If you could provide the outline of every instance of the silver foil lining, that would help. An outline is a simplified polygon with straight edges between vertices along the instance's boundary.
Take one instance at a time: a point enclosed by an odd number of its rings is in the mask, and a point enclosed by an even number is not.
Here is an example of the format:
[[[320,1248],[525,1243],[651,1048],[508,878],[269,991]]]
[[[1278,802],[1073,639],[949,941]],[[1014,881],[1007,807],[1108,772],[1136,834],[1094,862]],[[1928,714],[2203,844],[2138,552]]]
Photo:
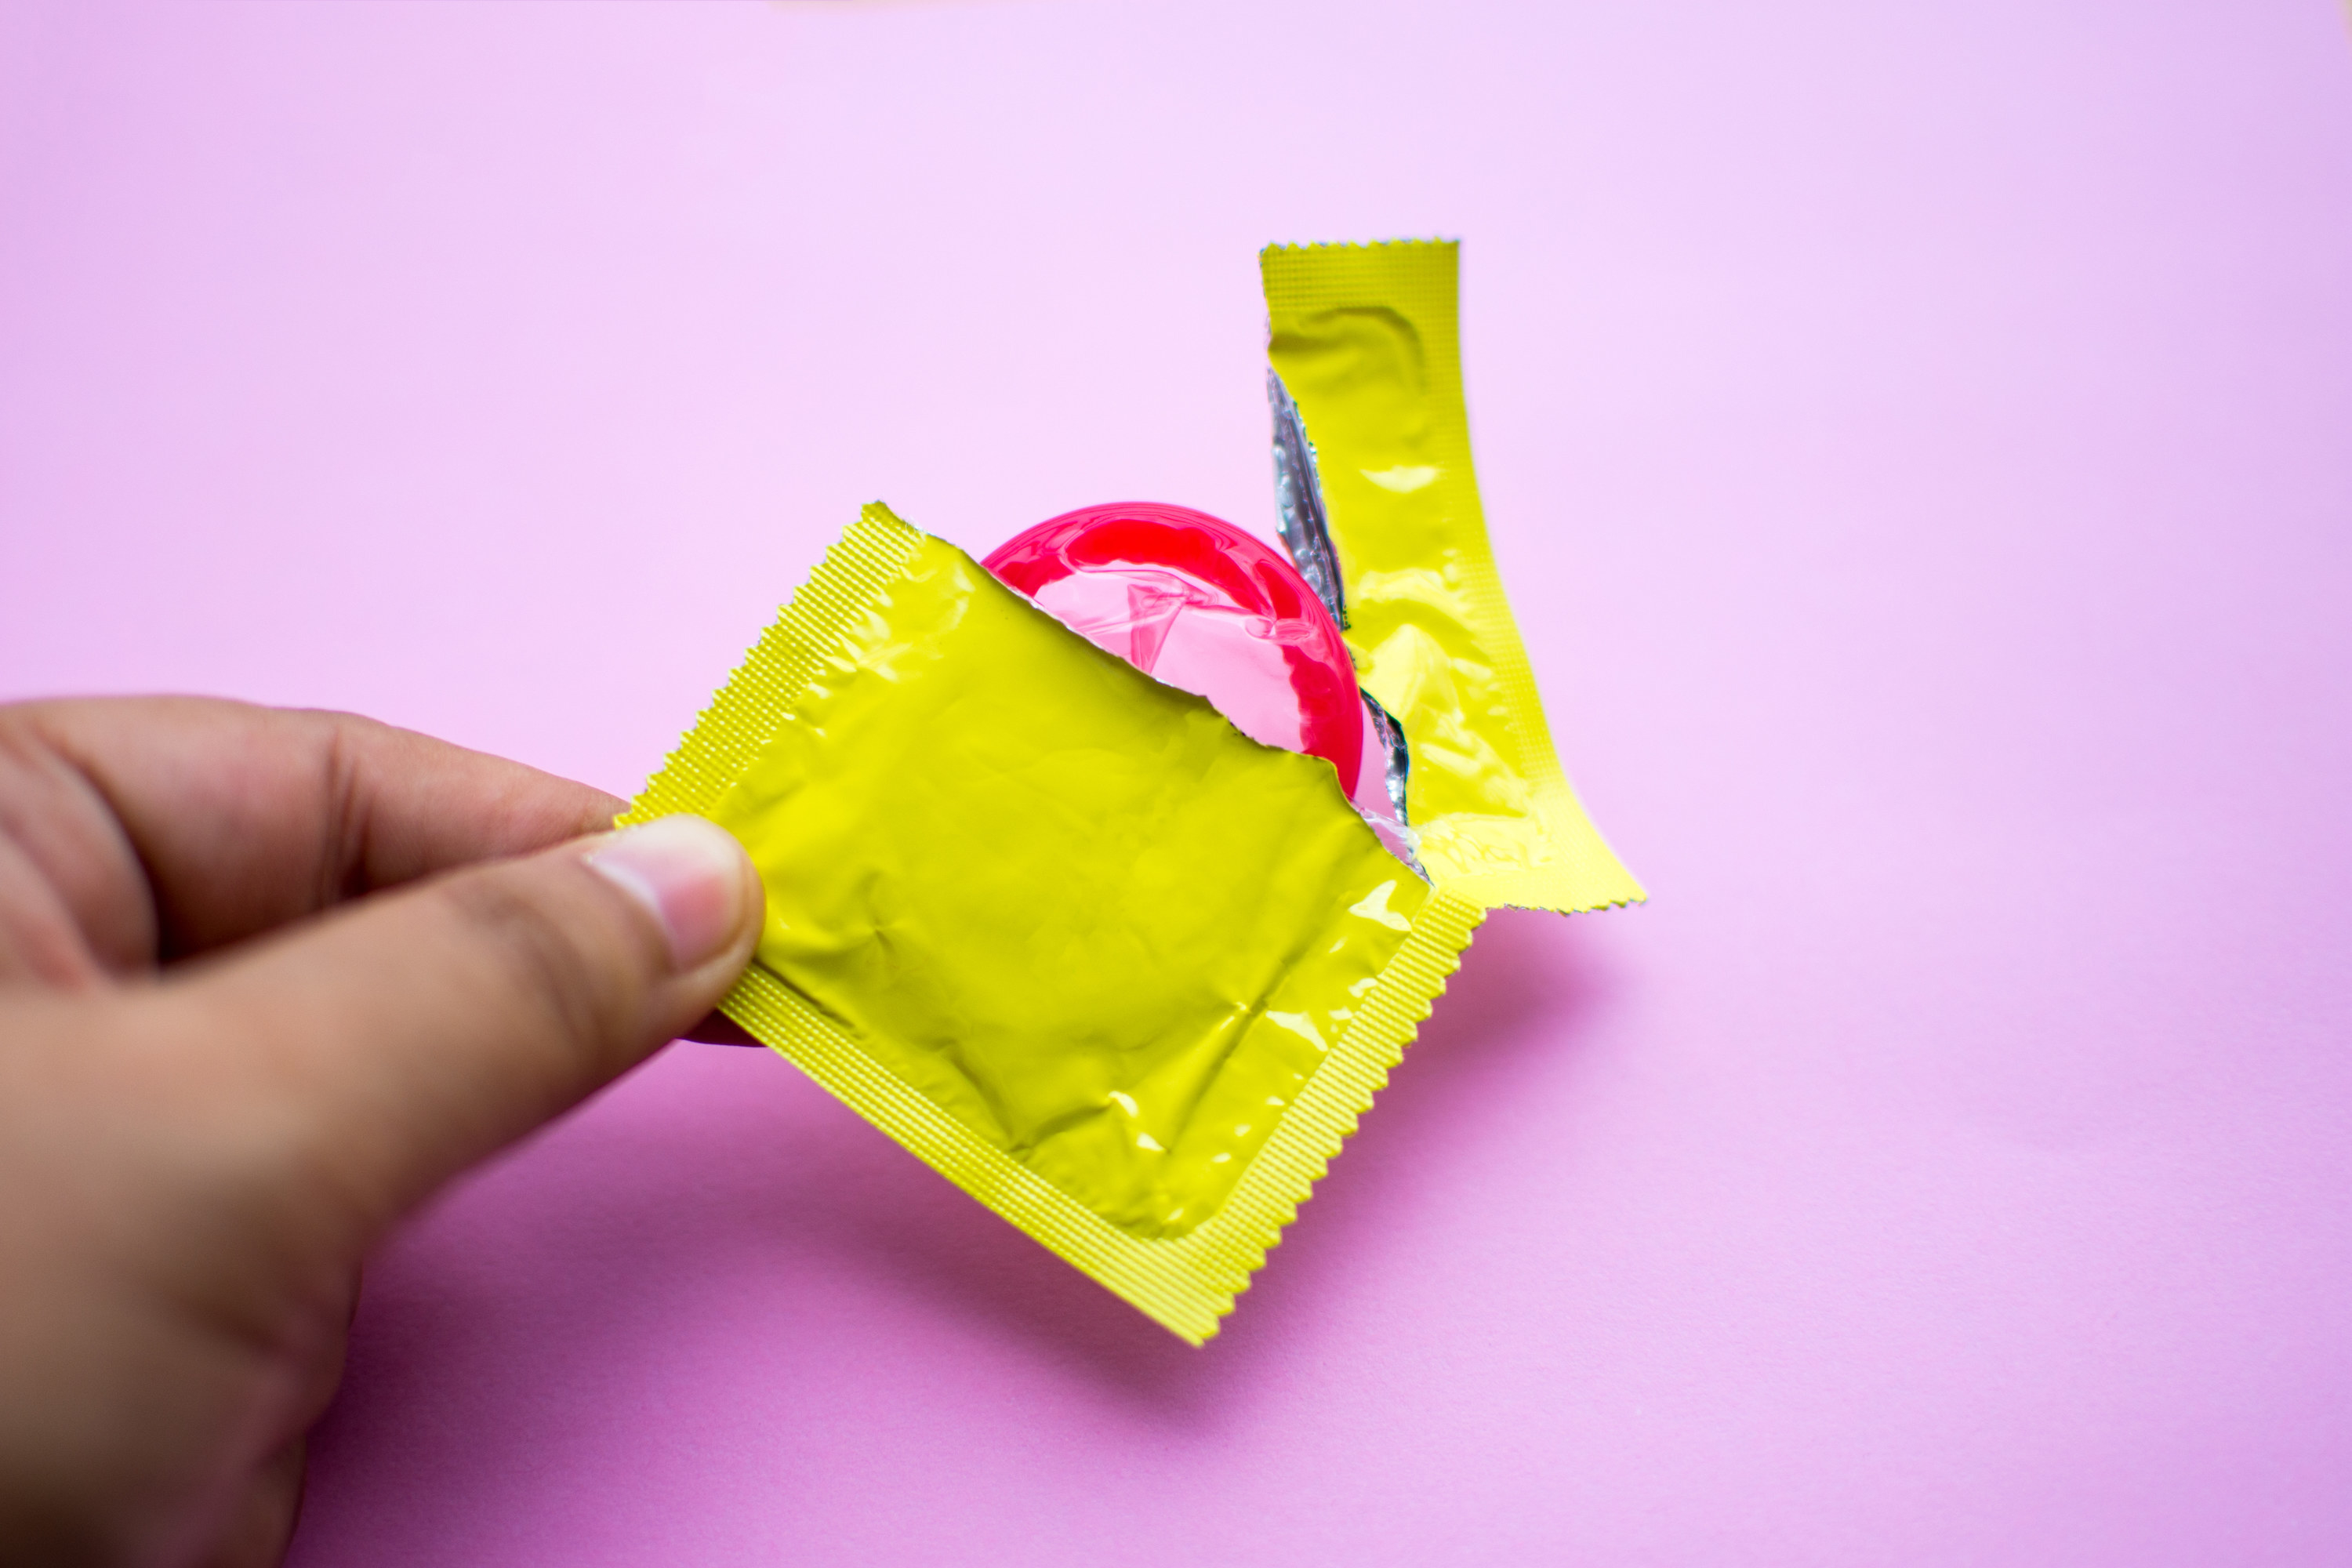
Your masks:
[[[1294,563],[1343,629],[1348,626],[1340,570],[1329,529],[1315,453],[1296,404],[1277,373],[1268,370],[1267,391],[1273,419],[1273,447],[1279,535]],[[1381,752],[1389,816],[1365,812],[1392,850],[1426,881],[1429,876],[1419,861],[1406,808],[1411,753],[1401,724],[1374,697],[1360,690]]]
[[[1376,741],[1381,751],[1384,787],[1391,815],[1386,819],[1363,812],[1394,854],[1425,882],[1431,879],[1417,853],[1418,838],[1406,817],[1406,794],[1410,763],[1409,749],[1401,724],[1374,697],[1360,689]]]
[[[1400,826],[1406,823],[1406,790],[1411,759],[1402,725],[1370,692],[1361,692],[1361,696],[1384,758],[1384,786],[1393,817]]]
[[[1315,454],[1297,407],[1277,373],[1267,371],[1267,392],[1273,417],[1275,477],[1280,537],[1296,565],[1343,630],[1349,626],[1336,549],[1330,536]]]

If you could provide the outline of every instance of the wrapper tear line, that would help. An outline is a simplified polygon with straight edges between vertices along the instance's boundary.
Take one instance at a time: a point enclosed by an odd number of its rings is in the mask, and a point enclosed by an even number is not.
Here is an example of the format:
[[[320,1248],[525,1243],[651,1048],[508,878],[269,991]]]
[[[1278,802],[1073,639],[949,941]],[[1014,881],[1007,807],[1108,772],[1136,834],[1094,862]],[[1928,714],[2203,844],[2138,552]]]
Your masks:
[[[1367,1109],[1454,969],[1484,910],[1474,901],[1437,892],[1420,903],[1348,1019],[1214,1212],[1180,1236],[1141,1236],[1106,1218],[1070,1190],[980,1133],[898,1072],[778,973],[755,961],[720,1009],[975,1198],[1179,1336],[1197,1344],[1210,1338]],[[870,622],[902,583],[919,552],[939,547],[877,504],[866,509],[751,652],[621,822],[683,812],[710,816],[756,763],[851,627]],[[1058,626],[1092,658],[1099,652]]]

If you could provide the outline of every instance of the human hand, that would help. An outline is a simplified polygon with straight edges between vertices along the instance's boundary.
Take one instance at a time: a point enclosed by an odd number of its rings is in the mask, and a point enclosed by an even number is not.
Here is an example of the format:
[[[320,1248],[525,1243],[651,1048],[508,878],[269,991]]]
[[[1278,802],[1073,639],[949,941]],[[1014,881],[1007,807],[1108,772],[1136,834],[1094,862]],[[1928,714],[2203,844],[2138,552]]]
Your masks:
[[[362,1258],[394,1221],[452,1175],[577,1102],[704,1016],[747,962],[761,919],[761,889],[748,860],[723,830],[688,817],[597,837],[622,804],[593,789],[362,719],[163,698],[0,706],[0,1562],[237,1565],[278,1562],[294,1524],[305,1434],[337,1384]]]

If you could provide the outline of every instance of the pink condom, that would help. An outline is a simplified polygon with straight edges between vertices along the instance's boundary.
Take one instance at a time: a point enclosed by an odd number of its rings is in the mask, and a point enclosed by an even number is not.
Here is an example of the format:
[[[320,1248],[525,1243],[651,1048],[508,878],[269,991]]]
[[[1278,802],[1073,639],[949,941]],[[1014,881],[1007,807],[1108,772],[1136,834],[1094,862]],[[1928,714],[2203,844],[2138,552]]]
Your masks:
[[[1263,742],[1323,757],[1333,764],[1347,793],[1358,792],[1368,721],[1348,649],[1329,612],[1286,557],[1249,533],[1203,512],[1160,503],[1129,502],[1085,507],[1029,528],[991,554],[984,563],[992,573],[1076,632],[1163,682],[1204,697],[1239,730]]]

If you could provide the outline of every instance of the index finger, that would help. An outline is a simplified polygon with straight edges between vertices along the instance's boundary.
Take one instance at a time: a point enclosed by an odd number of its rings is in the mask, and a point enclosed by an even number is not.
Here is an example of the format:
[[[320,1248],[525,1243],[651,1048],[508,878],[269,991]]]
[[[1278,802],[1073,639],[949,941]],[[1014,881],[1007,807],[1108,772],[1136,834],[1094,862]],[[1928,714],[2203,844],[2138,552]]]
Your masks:
[[[5,805],[28,846],[47,845],[47,871],[100,959],[119,968],[194,954],[250,937],[361,894],[466,864],[520,854],[607,826],[624,803],[602,791],[514,763],[345,713],[271,709],[204,698],[136,698],[31,703],[0,710],[0,741],[11,752],[30,752],[47,785]]]

